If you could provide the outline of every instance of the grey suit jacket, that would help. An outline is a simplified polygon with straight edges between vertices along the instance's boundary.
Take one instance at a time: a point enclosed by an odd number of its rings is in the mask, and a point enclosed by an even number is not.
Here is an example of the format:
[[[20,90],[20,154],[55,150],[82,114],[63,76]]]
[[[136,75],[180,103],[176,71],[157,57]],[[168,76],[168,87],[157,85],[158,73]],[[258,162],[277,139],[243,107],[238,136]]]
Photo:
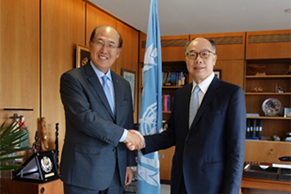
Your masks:
[[[146,137],[146,146],[143,152],[147,153],[161,149],[165,149],[175,145],[176,147],[172,163],[171,184],[171,194],[177,194],[183,176],[185,184],[188,193],[206,194],[239,194],[243,168],[246,122],[246,113],[244,93],[241,87],[222,81],[215,77],[209,87],[206,93],[195,118],[189,130],[189,106],[191,94],[192,84],[189,84],[182,88],[176,91],[174,96],[173,109],[168,124],[168,129],[162,133]]]
[[[61,99],[65,110],[66,126],[66,131],[60,166],[61,179],[65,183],[85,188],[102,190],[107,188],[111,183],[116,165],[118,166],[121,183],[124,186],[125,178],[126,166],[133,166],[135,163],[135,157],[134,152],[128,151],[124,143],[119,142],[124,129],[133,129],[133,111],[130,85],[126,80],[112,71],[112,78],[114,87],[115,99],[115,117],[112,113],[104,92],[97,76],[89,63],[80,68],[71,70],[65,73],[61,76],[60,89]]]

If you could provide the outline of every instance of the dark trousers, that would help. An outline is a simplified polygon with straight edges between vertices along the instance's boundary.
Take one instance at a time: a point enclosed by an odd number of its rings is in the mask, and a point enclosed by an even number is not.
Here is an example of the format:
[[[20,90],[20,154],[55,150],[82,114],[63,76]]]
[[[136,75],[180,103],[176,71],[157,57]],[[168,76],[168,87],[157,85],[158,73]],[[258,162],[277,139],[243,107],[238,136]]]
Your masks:
[[[121,184],[120,185],[119,174],[117,168],[116,168],[113,179],[110,185],[107,189],[100,191],[102,190],[93,190],[76,186],[72,185],[71,185],[64,183],[64,194],[123,194],[123,188]]]

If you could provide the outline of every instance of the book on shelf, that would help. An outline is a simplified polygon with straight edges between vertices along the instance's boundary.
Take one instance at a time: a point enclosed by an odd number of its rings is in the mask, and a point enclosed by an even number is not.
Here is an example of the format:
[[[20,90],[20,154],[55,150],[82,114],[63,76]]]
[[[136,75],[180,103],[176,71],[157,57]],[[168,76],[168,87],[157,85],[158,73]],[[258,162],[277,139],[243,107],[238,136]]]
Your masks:
[[[260,116],[259,113],[247,113],[246,116],[249,117],[259,117]]]
[[[246,137],[246,139],[261,139],[262,137],[262,119],[247,119]]]
[[[181,86],[185,85],[186,81],[186,76],[184,72],[162,72],[162,79],[163,85],[168,86]]]
[[[168,94],[163,94],[163,111],[170,111],[171,109],[171,103],[172,95]]]

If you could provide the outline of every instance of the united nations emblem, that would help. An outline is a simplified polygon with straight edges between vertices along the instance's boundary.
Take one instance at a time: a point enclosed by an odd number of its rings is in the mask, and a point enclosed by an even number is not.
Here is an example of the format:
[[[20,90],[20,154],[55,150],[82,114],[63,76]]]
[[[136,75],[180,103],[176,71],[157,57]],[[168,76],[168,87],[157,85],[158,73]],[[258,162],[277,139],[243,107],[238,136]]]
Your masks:
[[[157,113],[157,103],[154,103],[149,106],[148,107],[142,116],[142,118],[140,120],[140,128],[141,134],[146,135],[148,135],[156,133],[156,129],[157,119],[156,117]]]

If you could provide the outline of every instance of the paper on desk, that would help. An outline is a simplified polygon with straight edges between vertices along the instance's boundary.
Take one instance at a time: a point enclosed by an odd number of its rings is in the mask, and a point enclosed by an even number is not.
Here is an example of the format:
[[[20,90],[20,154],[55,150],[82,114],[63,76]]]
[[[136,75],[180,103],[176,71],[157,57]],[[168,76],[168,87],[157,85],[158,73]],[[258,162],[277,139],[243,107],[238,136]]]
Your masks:
[[[272,166],[272,167],[281,168],[287,169],[291,169],[291,165],[285,164],[277,164],[273,163]]]

